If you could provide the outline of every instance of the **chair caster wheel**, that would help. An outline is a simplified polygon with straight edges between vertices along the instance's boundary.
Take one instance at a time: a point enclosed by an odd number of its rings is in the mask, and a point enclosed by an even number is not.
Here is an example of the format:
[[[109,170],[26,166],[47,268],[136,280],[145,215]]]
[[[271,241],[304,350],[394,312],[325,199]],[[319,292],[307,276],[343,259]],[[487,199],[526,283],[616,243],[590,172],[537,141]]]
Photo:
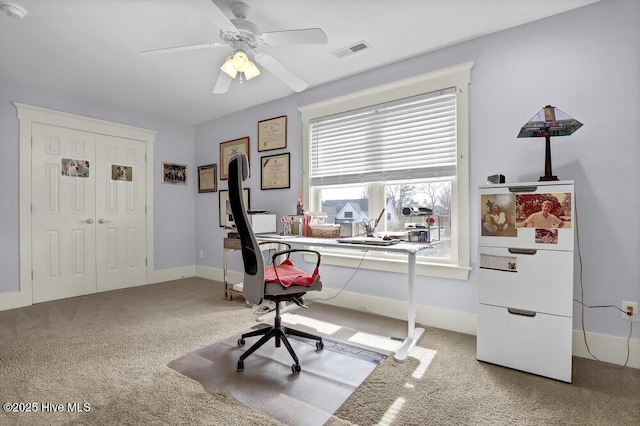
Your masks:
[[[292,366],[292,370],[293,374],[297,374],[300,373],[301,369],[300,364],[293,364]]]
[[[238,339],[237,343],[238,347],[243,347],[245,344],[245,340],[243,338],[239,338],[241,339]]]
[[[240,372],[244,370],[244,363],[243,361],[239,361],[237,362],[236,371],[239,372]]]
[[[318,350],[322,350],[324,348],[324,344],[323,341],[317,341],[316,343],[316,347]]]

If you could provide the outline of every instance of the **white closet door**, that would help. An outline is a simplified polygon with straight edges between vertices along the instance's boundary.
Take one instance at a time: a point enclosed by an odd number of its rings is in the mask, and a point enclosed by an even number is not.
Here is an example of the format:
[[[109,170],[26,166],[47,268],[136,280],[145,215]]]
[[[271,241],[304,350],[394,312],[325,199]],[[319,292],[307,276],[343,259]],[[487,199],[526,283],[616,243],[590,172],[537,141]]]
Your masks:
[[[97,166],[96,181],[97,194],[96,201],[96,242],[97,288],[98,292],[146,284],[146,209],[145,205],[146,193],[146,146],[145,142],[110,136],[96,135],[96,162]]]
[[[32,127],[32,241],[33,303],[82,295],[96,292],[95,245],[95,134],[86,132],[35,123]]]
[[[34,123],[32,129],[33,140],[32,153],[32,234],[33,303],[65,298],[146,284],[146,142]]]

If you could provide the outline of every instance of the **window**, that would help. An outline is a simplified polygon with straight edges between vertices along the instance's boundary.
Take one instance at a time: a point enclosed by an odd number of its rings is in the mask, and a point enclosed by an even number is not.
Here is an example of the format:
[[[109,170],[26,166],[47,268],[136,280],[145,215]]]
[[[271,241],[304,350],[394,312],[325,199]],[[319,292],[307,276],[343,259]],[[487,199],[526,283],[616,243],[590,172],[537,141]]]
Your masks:
[[[326,211],[330,222],[340,223],[345,221],[378,223],[378,233],[402,232],[407,226],[426,225],[432,240],[438,241],[432,250],[423,251],[418,258],[419,273],[424,274],[466,279],[469,274],[468,114],[468,98],[467,91],[472,62],[300,108],[303,118],[305,201],[312,211]],[[390,254],[370,254],[376,259],[362,266],[386,270],[402,269],[401,260]],[[325,263],[350,264],[347,254],[336,251],[324,256]],[[401,212],[404,207],[432,209],[433,216],[412,215],[407,217]]]

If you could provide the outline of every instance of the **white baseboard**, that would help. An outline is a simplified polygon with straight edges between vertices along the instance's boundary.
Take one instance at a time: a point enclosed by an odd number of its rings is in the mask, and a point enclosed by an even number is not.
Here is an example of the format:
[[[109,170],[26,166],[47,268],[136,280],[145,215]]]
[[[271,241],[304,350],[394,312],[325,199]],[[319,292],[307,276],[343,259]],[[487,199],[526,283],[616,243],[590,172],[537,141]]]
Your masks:
[[[21,292],[11,292],[9,293],[4,293],[0,294],[0,311],[8,310],[23,307],[21,301]]]
[[[152,275],[149,279],[149,284],[175,280],[178,279],[192,277],[196,276],[196,269],[195,265],[190,265],[192,266],[187,266],[175,268],[159,270],[155,270]]]
[[[633,339],[629,340],[629,349],[627,349],[627,338],[587,332],[586,337],[587,342],[591,355],[588,350],[582,330],[573,330],[573,355],[589,359],[594,359],[594,357],[601,361],[619,365],[624,365],[627,359],[627,354],[630,355],[626,366],[640,369],[640,340]]]
[[[215,281],[224,282],[224,273],[222,269],[195,265],[195,276]],[[232,271],[228,271],[228,282],[234,284],[239,283],[243,281],[243,273],[239,272]]]

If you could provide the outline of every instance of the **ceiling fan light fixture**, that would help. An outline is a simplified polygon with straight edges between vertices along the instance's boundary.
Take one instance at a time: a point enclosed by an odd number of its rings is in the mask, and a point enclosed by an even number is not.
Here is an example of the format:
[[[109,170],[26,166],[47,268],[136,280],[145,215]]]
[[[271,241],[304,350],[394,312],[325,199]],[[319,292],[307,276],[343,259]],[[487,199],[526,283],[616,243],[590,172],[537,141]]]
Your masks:
[[[235,78],[237,74],[238,70],[234,67],[233,60],[233,56],[229,56],[221,67],[220,69],[231,78]]]
[[[247,67],[244,72],[245,79],[247,80],[251,80],[251,79],[256,77],[261,74],[261,72],[257,66],[251,61],[249,61],[249,63]]]
[[[250,62],[251,62],[248,57],[246,53],[242,50],[237,50],[234,55],[232,61],[234,67],[237,71],[241,72],[245,72]]]

